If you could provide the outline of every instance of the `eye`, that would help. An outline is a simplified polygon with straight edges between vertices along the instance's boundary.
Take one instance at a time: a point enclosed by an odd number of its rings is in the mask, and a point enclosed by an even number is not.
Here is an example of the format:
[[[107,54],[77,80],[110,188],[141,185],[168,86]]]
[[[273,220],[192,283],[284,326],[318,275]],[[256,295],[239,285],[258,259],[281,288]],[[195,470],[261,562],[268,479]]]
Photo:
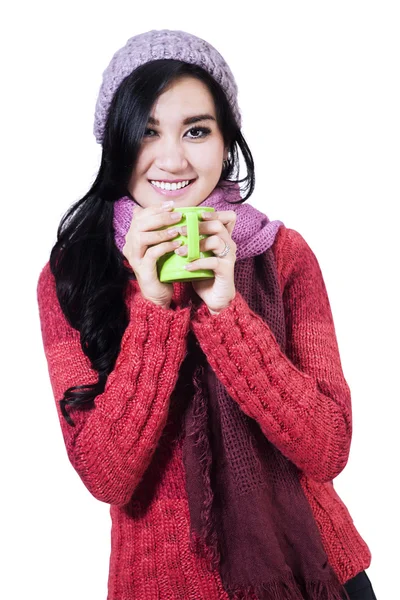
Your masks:
[[[144,137],[154,137],[153,135],[149,135],[148,131],[149,132],[151,132],[155,134],[156,132],[153,130],[149,128],[146,128],[144,133]]]
[[[211,129],[210,129],[206,127],[194,127],[187,131],[192,134],[189,137],[189,139],[201,139],[206,137],[211,133]],[[149,138],[157,136],[157,132],[154,130],[146,127],[143,137]]]
[[[194,133],[196,134],[192,137],[191,135],[191,139],[199,139],[204,138],[211,133],[211,129],[210,129],[206,127],[193,127],[195,128],[191,128],[188,132]],[[199,131],[202,135],[198,135]]]

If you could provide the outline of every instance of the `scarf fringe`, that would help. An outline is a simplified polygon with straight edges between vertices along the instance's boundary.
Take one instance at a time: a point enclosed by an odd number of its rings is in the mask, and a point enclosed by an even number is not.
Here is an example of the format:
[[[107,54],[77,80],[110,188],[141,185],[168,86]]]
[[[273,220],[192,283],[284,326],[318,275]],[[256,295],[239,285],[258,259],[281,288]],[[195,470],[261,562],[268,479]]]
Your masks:
[[[216,549],[205,544],[204,540],[200,538],[196,531],[191,531],[189,546],[191,552],[195,554],[199,557],[205,560],[207,569],[211,573],[215,573],[215,571],[218,571],[218,567],[220,562],[220,554]]]
[[[207,434],[208,428],[207,420],[208,416],[207,406],[204,400],[202,383],[204,375],[204,366],[200,364],[196,368],[194,373],[193,380],[195,391],[193,402],[193,422],[196,427],[189,431],[187,431],[187,435],[194,436],[195,440],[194,444],[198,449],[200,453],[199,462],[205,495],[201,512],[201,524],[199,532],[191,531],[190,550],[205,559],[207,563],[207,567],[210,572],[217,569],[220,563],[220,554],[218,546],[218,538],[213,518],[212,507],[214,499],[210,476],[212,461],[212,455]]]
[[[346,597],[346,600],[350,600],[350,599],[344,587],[343,586],[339,592],[338,588],[338,584],[335,582],[328,582],[328,583],[319,581],[315,582],[306,582],[306,599],[314,600],[342,600]]]
[[[249,586],[245,588],[238,586],[232,586],[226,589],[229,596],[230,600],[340,600],[351,600],[343,586],[342,591],[338,591],[338,587],[336,582],[309,581],[305,583],[305,592],[301,592],[296,582],[292,577],[285,581],[262,583],[255,586]]]

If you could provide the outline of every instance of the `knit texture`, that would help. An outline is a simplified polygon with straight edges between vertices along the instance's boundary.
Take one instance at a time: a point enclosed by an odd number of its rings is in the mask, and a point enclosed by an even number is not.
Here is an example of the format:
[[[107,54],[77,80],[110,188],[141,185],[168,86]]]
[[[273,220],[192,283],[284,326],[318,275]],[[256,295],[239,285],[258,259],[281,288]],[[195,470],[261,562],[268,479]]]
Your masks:
[[[207,198],[196,206],[201,207],[212,207],[217,211],[233,210],[237,216],[231,238],[237,244],[236,255],[236,262],[261,254],[271,247],[279,228],[283,223],[279,220],[270,220],[267,215],[257,209],[248,202],[241,203],[240,184],[234,183],[227,184],[225,182],[214,188]],[[125,238],[130,226],[136,201],[127,196],[118,199],[114,204],[113,225],[116,245],[121,252],[125,243]],[[245,278],[251,276],[248,267],[244,274]],[[184,224],[184,216],[183,221],[178,223],[174,223],[174,227]]]
[[[350,514],[334,489],[332,480],[347,464],[352,432],[350,392],[343,375],[329,301],[317,260],[300,233],[281,225],[272,247],[276,261],[286,316],[287,350],[284,354],[267,324],[254,313],[238,292],[231,304],[217,315],[211,315],[203,303],[190,314],[191,283],[174,283],[174,309],[163,309],[144,299],[135,280],[131,280],[127,302],[131,318],[122,340],[121,351],[103,394],[96,398],[96,408],[89,411],[69,410],[77,425],[74,429],[64,421],[57,401],[57,410],[69,458],[87,488],[97,499],[111,504],[112,528],[108,600],[163,599],[228,599],[217,574],[209,572],[203,559],[194,556],[189,550],[189,531],[190,523],[183,465],[180,415],[188,392],[188,384],[180,367],[185,357],[187,331],[192,330],[216,375],[241,409],[258,422],[262,431],[275,446],[301,470],[300,481],[314,516],[330,563],[343,583],[370,565],[371,555],[368,547],[356,529]],[[54,398],[59,401],[68,386],[96,382],[97,376],[80,348],[79,333],[68,325],[58,304],[53,277],[47,264],[41,273],[38,284],[38,299],[44,347]]]
[[[300,485],[297,467],[285,458],[260,430],[258,423],[241,410],[210,367],[192,332],[188,336],[188,360],[180,369],[192,374],[193,393],[188,394],[182,431],[184,463],[191,525],[192,551],[209,560],[210,570],[218,570],[224,589],[232,600],[246,598],[261,600],[275,598],[282,600],[316,599],[324,596],[326,600],[340,600],[343,596],[343,589],[328,561],[309,505]],[[237,257],[234,276],[235,286],[249,306],[268,325],[284,352],[286,344],[285,315],[275,262],[271,248],[277,230],[265,215],[248,204],[241,203],[239,184],[229,185],[224,182],[207,197],[207,204],[222,210],[235,209],[236,220],[232,235],[237,245]],[[126,224],[121,220],[121,202],[114,203],[114,229],[117,246]]]
[[[257,421],[251,418],[228,393],[226,389],[195,344],[190,350],[194,366],[194,380],[195,394],[188,399],[185,414],[183,453],[192,530],[195,534],[194,551],[210,558],[210,563],[218,569],[224,588],[232,600],[322,600],[342,600],[345,592],[327,558],[314,517],[299,481],[299,469],[263,434]],[[284,354],[286,346],[285,315],[273,252],[269,248],[262,255],[243,260],[235,265],[235,287],[249,307],[269,328]],[[264,405],[268,404],[270,390],[259,387],[259,393],[264,395]],[[259,386],[257,377],[247,382],[249,386]],[[244,363],[239,358],[236,364],[241,371]]]
[[[152,30],[130,38],[125,45],[114,54],[109,64],[103,73],[103,78],[95,108],[94,134],[98,143],[103,143],[105,122],[112,99],[121,82],[139,66],[152,60],[165,59],[176,59],[191,64],[195,64],[206,70],[222,87],[231,106],[235,120],[239,128],[241,127],[241,117],[237,101],[238,88],[230,68],[220,53],[208,42],[192,34],[178,30],[165,30]]]

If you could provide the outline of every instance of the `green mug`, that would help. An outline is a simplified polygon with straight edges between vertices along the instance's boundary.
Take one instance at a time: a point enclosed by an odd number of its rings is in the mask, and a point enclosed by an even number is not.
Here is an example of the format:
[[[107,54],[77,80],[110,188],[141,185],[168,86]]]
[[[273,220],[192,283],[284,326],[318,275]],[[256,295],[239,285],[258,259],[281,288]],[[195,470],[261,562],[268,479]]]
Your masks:
[[[199,221],[201,218],[201,212],[215,211],[213,207],[205,207],[197,206],[195,207],[184,207],[174,208],[172,212],[174,211],[182,213],[182,219],[178,223],[174,223],[173,227],[187,226],[187,235],[178,235],[173,241],[183,240],[183,244],[187,244],[188,251],[186,256],[180,256],[173,251],[165,254],[157,260],[157,269],[160,282],[173,282],[210,279],[215,277],[214,271],[209,269],[199,269],[195,271],[185,271],[184,265],[195,260],[214,256],[213,251],[200,252],[200,240],[208,236],[199,234]],[[161,229],[171,228],[170,225]]]

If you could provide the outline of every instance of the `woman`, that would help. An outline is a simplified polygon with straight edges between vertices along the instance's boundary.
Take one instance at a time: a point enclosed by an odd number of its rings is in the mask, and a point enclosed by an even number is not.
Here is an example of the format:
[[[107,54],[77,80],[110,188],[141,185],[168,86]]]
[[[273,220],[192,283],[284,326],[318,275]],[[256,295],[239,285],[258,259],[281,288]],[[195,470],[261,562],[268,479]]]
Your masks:
[[[186,32],[161,30],[134,36],[116,53],[105,71],[96,108],[94,133],[103,150],[99,172],[89,192],[67,212],[58,229],[58,239],[38,280],[38,299],[44,347],[59,418],[69,459],[90,492],[98,499],[111,505],[112,529],[108,600],[271,598],[309,599],[376,598],[366,574],[372,556],[331,482],[347,464],[352,432],[350,392],[343,375],[329,301],[317,259],[301,235],[246,203],[254,188],[253,158],[242,134],[235,79],[221,55],[208,43]],[[157,272],[157,260],[168,252],[186,253],[188,248],[173,239],[187,233],[185,226],[173,227],[180,219],[179,206],[212,206],[216,211],[200,220],[201,251],[212,251],[214,256],[191,261],[189,269],[213,269],[215,278],[161,284]],[[247,177],[238,181],[240,148],[247,168]]]

